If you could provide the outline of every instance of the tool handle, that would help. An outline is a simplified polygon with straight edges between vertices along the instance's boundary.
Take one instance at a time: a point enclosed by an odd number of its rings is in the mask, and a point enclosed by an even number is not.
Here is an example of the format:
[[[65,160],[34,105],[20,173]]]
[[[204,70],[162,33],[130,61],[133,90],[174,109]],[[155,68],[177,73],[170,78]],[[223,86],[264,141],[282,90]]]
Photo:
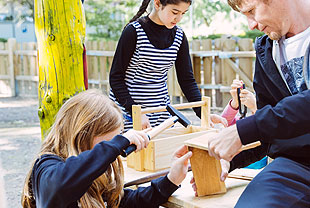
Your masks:
[[[150,131],[149,130],[148,134],[150,138],[151,139],[158,135],[158,134],[174,125],[178,120],[178,117],[176,116],[174,116],[166,120],[162,123],[159,125],[155,127]]]
[[[136,150],[136,145],[135,144],[131,144],[131,145],[127,147],[124,151],[121,152],[121,156],[126,157],[131,153]]]
[[[147,133],[150,140],[151,139],[153,138],[163,131],[169,128],[173,125],[178,121],[178,117],[176,116],[174,116],[166,120],[158,126],[154,127],[152,130]],[[132,144],[126,148],[121,154],[124,157],[126,157],[131,153],[136,150],[136,145],[134,144]]]

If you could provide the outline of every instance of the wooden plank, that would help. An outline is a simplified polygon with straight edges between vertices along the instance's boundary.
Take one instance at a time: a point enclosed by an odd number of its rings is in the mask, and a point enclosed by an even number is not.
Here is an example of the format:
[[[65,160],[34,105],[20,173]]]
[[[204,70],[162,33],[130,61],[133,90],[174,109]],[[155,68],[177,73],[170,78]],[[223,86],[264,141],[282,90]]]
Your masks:
[[[201,149],[206,150],[208,150],[208,138],[209,138],[219,133],[216,131],[208,131],[203,135],[199,137],[186,141],[185,140],[185,145]],[[241,151],[257,147],[258,146],[262,143],[259,142],[253,142],[253,143],[246,145],[242,146]]]
[[[146,150],[142,150],[136,153],[134,152],[127,157],[127,165],[130,167],[134,167],[135,170],[142,171],[145,169],[144,166],[144,151]],[[139,105],[134,105],[133,104],[132,109],[133,128],[133,129],[138,130],[142,130],[141,115],[141,106]]]
[[[11,96],[16,96],[15,82],[15,78],[14,61],[14,51],[16,47],[16,40],[10,38],[8,41],[8,49],[9,53],[8,58],[9,59],[8,66],[10,78],[10,83],[11,93],[10,91]]]
[[[206,57],[202,59],[203,61],[203,84],[212,84],[212,63],[213,61],[212,57]],[[202,50],[211,51],[212,49],[212,40],[210,39],[206,39],[208,40],[202,40],[201,42],[202,46]],[[212,96],[212,90],[203,90],[203,95],[208,96],[211,98]]]
[[[203,96],[202,99],[204,102],[205,100],[205,106],[204,104],[201,108],[201,127],[206,128],[210,128],[210,113],[211,101],[210,97]]]
[[[193,69],[194,77],[197,83],[197,84],[201,84],[201,58],[196,56],[193,56]],[[193,40],[192,43],[192,50],[194,51],[198,51],[202,50],[200,48],[200,41],[198,40]]]
[[[223,85],[222,80],[222,63],[221,59],[217,56],[214,60],[215,64],[214,68],[215,80],[215,84],[218,85]],[[223,103],[222,94],[220,91],[221,90],[215,90],[215,96],[216,106],[219,107],[223,107]],[[224,39],[219,38],[214,40],[214,49],[217,50],[222,50],[223,40]]]
[[[203,132],[190,133],[182,135],[178,135],[170,137],[167,137],[163,136],[163,138],[152,141],[154,143],[155,161],[155,170],[148,170],[151,171],[155,171],[165,169],[170,167],[171,163],[171,159],[175,150],[181,146],[184,145],[184,142],[192,138],[195,138],[206,133],[205,131],[201,131]]]
[[[19,75],[29,76],[30,74],[29,56],[23,55],[19,56],[18,57],[20,58],[21,62],[21,67],[22,67],[20,72],[22,73]],[[28,81],[24,80],[22,80],[19,85],[20,93],[21,95],[25,95],[26,93],[30,91],[30,83]],[[23,50],[27,50],[30,49],[28,43],[22,43],[22,48]]]
[[[247,77],[247,76],[232,60],[228,59],[227,58],[226,62],[230,68],[234,70],[237,74],[238,72],[238,74],[243,81],[248,87],[249,89],[253,89],[252,81]]]
[[[190,181],[192,177],[192,173],[189,172],[185,179],[182,183],[180,188],[168,199],[169,204],[163,204],[164,207],[171,207],[176,208],[174,207],[193,208],[230,208],[234,207],[237,201],[249,182],[245,180],[240,180],[228,178],[226,179],[225,184],[227,191],[226,193],[222,194],[211,195],[207,196],[195,197],[194,192],[191,186]]]
[[[109,77],[107,73],[106,61],[106,57],[102,56],[99,56],[98,63],[99,61],[99,73],[98,80],[99,78],[99,83],[102,81],[107,81],[108,84],[108,77]],[[101,89],[107,94],[109,93],[107,90],[107,85],[105,84],[99,84],[99,87]],[[99,50],[103,50],[104,46],[104,42],[102,41],[100,41],[99,44]]]
[[[239,61],[239,67],[240,69],[246,76],[252,83],[253,81],[253,57],[247,58],[241,58],[240,56]],[[244,51],[254,50],[253,43],[252,39],[246,38],[245,39],[241,39],[238,41],[239,49],[239,50],[243,52]],[[253,88],[253,86],[252,84],[246,87]]]
[[[222,84],[225,86],[230,86],[232,83],[235,78],[236,80],[236,73],[232,68],[228,62],[229,61],[232,59],[223,59],[222,78]],[[223,51],[229,51],[229,52],[237,50],[236,49],[236,41],[232,39],[226,39],[223,43]],[[224,107],[228,103],[231,98],[231,96],[229,92],[227,93],[223,93],[223,105]]]
[[[205,101],[196,101],[198,102],[193,102],[178,104],[173,105],[174,108],[177,109],[185,109],[190,108],[199,107],[205,104]],[[142,109],[141,113],[144,114],[150,113],[153,112],[161,112],[166,111],[166,106],[162,106],[164,107],[157,107]]]
[[[197,188],[197,192],[198,196],[212,195],[214,194],[225,193],[226,191],[225,183],[220,180],[221,170],[222,172],[220,161],[215,159],[215,158],[210,156],[206,150],[201,149],[189,146],[189,150],[193,153],[191,158],[190,159],[193,174]]]
[[[0,75],[5,75],[7,74],[6,71],[7,66],[6,65],[5,59],[7,59],[7,54],[3,53],[1,53],[2,52],[5,50],[5,44],[2,42],[0,42],[0,69]],[[7,52],[8,54],[8,51]]]

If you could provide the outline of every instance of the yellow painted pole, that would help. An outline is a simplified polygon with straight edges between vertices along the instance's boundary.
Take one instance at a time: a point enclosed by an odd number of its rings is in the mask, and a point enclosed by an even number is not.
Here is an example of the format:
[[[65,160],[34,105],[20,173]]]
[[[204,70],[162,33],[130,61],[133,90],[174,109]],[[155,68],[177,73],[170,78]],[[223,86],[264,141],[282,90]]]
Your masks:
[[[38,47],[39,79],[39,87],[38,91],[39,97],[39,108],[38,113],[40,120],[42,139],[53,123],[56,114],[63,103],[72,96],[84,90],[85,91],[83,69],[83,45],[85,37],[85,18],[83,6],[81,0],[66,0],[62,1],[56,0],[35,0],[35,30],[37,39]]]

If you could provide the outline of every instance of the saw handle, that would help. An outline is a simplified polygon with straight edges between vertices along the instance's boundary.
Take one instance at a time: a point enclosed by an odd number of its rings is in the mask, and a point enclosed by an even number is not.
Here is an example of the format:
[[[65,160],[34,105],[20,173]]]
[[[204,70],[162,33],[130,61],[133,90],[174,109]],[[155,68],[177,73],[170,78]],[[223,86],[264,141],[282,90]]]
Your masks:
[[[176,116],[172,116],[174,117],[169,118],[159,125],[155,127],[150,131],[147,134],[149,138],[149,140],[153,138],[163,131],[169,128],[175,124],[178,120],[178,117]],[[121,152],[121,155],[124,157],[126,157],[131,153],[136,150],[136,145],[134,144],[130,144],[125,150]]]

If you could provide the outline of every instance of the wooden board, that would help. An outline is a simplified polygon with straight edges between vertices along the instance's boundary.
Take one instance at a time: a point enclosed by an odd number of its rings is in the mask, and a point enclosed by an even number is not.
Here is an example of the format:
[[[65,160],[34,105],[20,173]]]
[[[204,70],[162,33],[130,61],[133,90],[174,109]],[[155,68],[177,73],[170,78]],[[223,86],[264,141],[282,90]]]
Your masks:
[[[181,186],[168,200],[169,203],[162,205],[165,207],[173,207],[196,208],[230,208],[234,207],[237,201],[249,182],[250,181],[227,178],[225,184],[227,188],[227,192],[223,194],[209,195],[211,196],[195,197],[194,192],[191,186],[190,181],[192,177],[192,173],[188,173],[186,178],[183,182]]]
[[[214,131],[207,131],[205,134],[193,139],[185,141],[185,145],[201,149],[209,151],[208,150],[208,138],[215,136],[218,132]],[[259,142],[254,142],[250,144],[242,146],[241,151],[249,149],[254,148],[261,145],[262,144],[258,141]]]
[[[221,170],[222,172],[220,161],[215,159],[215,158],[210,156],[206,150],[199,149],[194,147],[189,147],[189,150],[193,153],[191,158],[190,159],[192,170],[195,180],[197,188],[197,192],[198,196],[212,195],[214,194],[225,193],[226,191],[225,183],[220,180]]]

